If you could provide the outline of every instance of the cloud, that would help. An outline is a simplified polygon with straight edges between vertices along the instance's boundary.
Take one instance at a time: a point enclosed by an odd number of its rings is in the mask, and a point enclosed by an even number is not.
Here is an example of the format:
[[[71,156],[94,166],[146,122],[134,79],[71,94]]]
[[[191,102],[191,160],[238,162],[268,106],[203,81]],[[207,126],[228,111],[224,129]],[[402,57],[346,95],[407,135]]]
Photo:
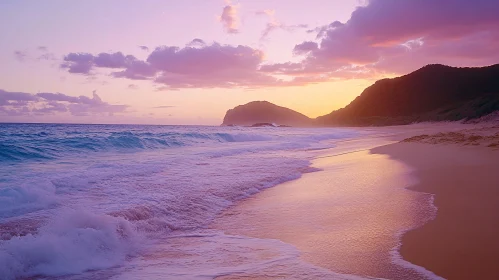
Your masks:
[[[111,77],[135,80],[150,80],[163,86],[159,90],[174,90],[184,88],[212,88],[251,87],[272,86],[282,83],[278,79],[260,71],[259,68],[263,60],[264,55],[262,51],[246,46],[240,46],[223,45],[216,43],[209,45],[202,45],[203,41],[199,39],[195,39],[184,48],[173,46],[164,46],[158,47],[149,55],[145,61],[139,60],[132,56],[123,54],[119,52],[111,54],[101,53],[97,55],[86,53],[71,53],[65,56],[64,61],[61,67],[65,69],[70,73],[81,74],[89,74],[94,69],[120,69],[110,73]],[[197,46],[191,46],[194,41]]]
[[[261,84],[259,85],[271,84],[277,81],[273,78],[258,72],[257,70],[263,59],[263,52],[246,46],[238,46],[222,45],[216,43],[199,48],[186,47],[181,49],[176,47],[160,47],[155,49],[147,59],[147,62],[154,68],[158,70],[158,74],[154,81],[167,85],[170,88],[202,88],[225,87],[240,87]]]
[[[38,59],[36,60],[39,60],[56,61],[57,59],[55,55],[56,54],[51,53],[47,53],[49,52],[42,54],[36,58]]]
[[[267,10],[260,10],[255,12],[255,15],[261,15],[270,16],[274,16],[275,12],[275,10],[265,9]]]
[[[132,55],[125,55],[121,52],[110,53],[106,53],[102,52],[95,56],[89,53],[70,53],[63,58],[63,63],[59,66],[64,69],[68,69],[68,73],[86,74],[90,74],[91,70],[96,67],[116,69],[117,68],[125,68],[129,67],[139,61]]]
[[[153,107],[153,109],[162,109],[173,108],[177,106],[172,106],[164,105],[166,106],[161,106]]]
[[[226,6],[223,7],[222,13],[219,18],[219,20],[222,24],[224,28],[225,31],[230,34],[234,34],[239,32],[238,27],[239,29],[239,22],[240,20],[238,14],[238,8],[237,6],[232,4],[230,0],[226,0]]]
[[[28,57],[28,53],[26,51],[22,51],[16,50],[18,51],[14,51],[14,57],[20,62],[24,62]]]
[[[95,90],[91,98],[84,96],[75,97],[60,93],[53,93],[47,92],[34,94],[21,92],[9,92],[4,90],[0,90],[0,115],[16,116],[27,115],[41,115],[54,114],[68,112],[75,116],[83,116],[96,114],[99,115],[103,114],[110,115],[117,113],[124,113],[129,106],[123,105],[113,105],[103,101],[97,94]]]
[[[292,64],[287,65],[283,63],[261,67],[265,70],[276,69],[281,74],[291,75],[308,73],[322,77],[345,77],[352,73],[354,76],[384,73],[400,74],[415,70],[427,64],[438,63],[460,66],[482,66],[499,62],[499,53],[493,50],[499,48],[499,2],[490,0],[467,1],[459,0],[422,1],[418,0],[391,1],[380,0],[371,0],[365,5],[356,9],[346,23],[336,22],[307,31],[316,33],[318,42],[307,41],[296,45],[293,52],[298,55],[305,55],[299,66]]]
[[[137,46],[142,50],[148,52],[149,52],[149,47],[144,45],[140,45],[142,46]]]
[[[35,50],[34,52],[39,54],[38,56],[30,55],[28,51],[19,51],[21,50],[14,51],[14,55],[16,59],[20,62],[25,62],[40,61],[45,60],[49,61],[53,61],[57,60],[56,55],[48,51],[48,48],[44,46],[38,46]]]
[[[126,87],[129,89],[135,90],[139,88],[138,85],[132,84],[130,84]]]
[[[144,80],[151,79],[155,77],[158,71],[154,68],[147,62],[143,61],[135,60],[128,65],[124,71],[114,72],[110,75],[117,78],[125,78],[135,80]]]
[[[64,61],[61,65],[61,69],[62,68],[68,69],[68,73],[72,73],[89,74],[93,66],[93,61],[94,57],[92,54],[86,53],[70,53],[64,57]]]
[[[48,48],[45,46],[40,46],[36,48],[38,49],[37,50],[42,53],[42,54],[37,57],[36,59],[39,61],[43,60],[52,61],[56,61],[57,59],[55,54],[51,52],[49,52]]]
[[[278,21],[275,17],[275,10],[263,10],[255,12],[255,15],[263,16],[267,16],[268,18],[268,23],[267,23],[265,28],[262,32],[260,39],[262,41],[266,39],[270,34],[271,33],[276,30],[284,30],[289,32],[293,32],[299,29],[307,29],[309,25],[305,24],[302,24],[288,25]]]
[[[264,51],[241,45],[235,46],[215,43],[208,45],[201,39],[195,39],[183,48],[175,46],[161,46],[154,49],[149,55],[145,61],[121,53],[92,55],[88,53],[71,53],[65,56],[65,62],[60,66],[69,72],[79,74],[88,74],[94,69],[111,69],[110,77],[134,80],[148,80],[153,82],[157,91],[166,91],[190,88],[251,88],[285,86],[295,86],[326,81],[327,75],[323,74],[331,69],[331,65],[310,65],[313,63],[292,63],[264,64]],[[312,52],[315,48],[313,44],[308,43],[296,48],[303,52]],[[87,76],[87,78],[96,79],[96,76]],[[96,62],[98,58],[103,58],[102,62]]]
[[[96,67],[113,68],[124,68],[132,62],[136,60],[135,56],[130,55],[126,56],[122,53],[120,52],[116,52],[114,53],[101,53],[97,55],[97,56],[93,58],[93,63],[94,63]]]
[[[316,51],[318,48],[318,44],[315,42],[309,41],[305,41],[307,42],[304,42],[295,46],[293,50],[293,53],[299,55],[307,54],[311,52]]]
[[[315,39],[296,44],[292,53],[299,56],[299,61],[266,62],[262,51],[248,46],[239,45],[207,44],[202,39],[194,39],[184,47],[172,46],[161,46],[154,49],[144,61],[121,53],[95,55],[84,53],[71,53],[66,56],[62,67],[73,73],[88,73],[94,68],[112,69],[111,77],[135,80],[148,80],[154,82],[156,90],[175,90],[189,88],[251,88],[302,85],[327,81],[334,79],[361,78],[379,78],[383,76],[408,73],[428,64],[440,63],[455,66],[482,66],[499,62],[499,18],[495,11],[499,10],[499,2],[482,0],[473,1],[455,0],[426,1],[414,0],[395,1],[379,0],[371,0],[364,6],[358,7],[352,14],[350,19],[344,23],[336,21],[309,31],[317,33]],[[266,10],[257,13],[267,16],[273,16],[275,12]],[[106,58],[107,63],[96,63],[96,57]],[[272,28],[278,28],[279,24],[275,23]]]
[[[196,38],[194,39],[190,42],[187,44],[185,45],[188,47],[202,47],[206,46],[206,44],[202,39]]]

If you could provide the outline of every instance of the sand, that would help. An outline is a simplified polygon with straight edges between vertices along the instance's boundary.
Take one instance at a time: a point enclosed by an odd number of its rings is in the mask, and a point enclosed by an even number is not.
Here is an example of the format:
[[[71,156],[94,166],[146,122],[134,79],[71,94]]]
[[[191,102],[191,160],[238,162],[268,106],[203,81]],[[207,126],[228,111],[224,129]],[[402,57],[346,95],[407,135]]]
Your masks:
[[[376,277],[388,279],[423,279],[420,275],[400,260],[394,264],[393,250],[399,245],[399,233],[423,224],[434,210],[431,204],[429,195],[411,191],[404,188],[414,183],[409,175],[411,170],[403,164],[384,155],[374,155],[369,153],[370,146],[354,141],[346,141],[340,146],[331,150],[331,154],[314,160],[312,166],[324,170],[306,174],[302,178],[273,187],[245,200],[228,210],[212,224],[212,228],[221,230],[230,235],[240,235],[265,239],[276,239],[296,247],[301,253],[301,259],[305,262],[337,273],[367,277]],[[295,275],[285,275],[280,278],[268,277],[277,273],[267,272],[248,275],[235,275],[219,279],[290,279]],[[371,142],[374,146],[387,144],[387,140]],[[304,277],[296,279],[308,279]]]
[[[331,150],[330,154],[314,160],[312,165],[324,171],[305,174],[302,178],[273,187],[239,203],[222,214],[212,225],[213,229],[222,230],[227,234],[279,240],[296,247],[300,252],[303,261],[338,273],[389,279],[430,279],[442,277],[449,279],[499,279],[499,150],[496,144],[499,139],[498,125],[477,125],[471,126],[436,124],[381,129],[377,139],[369,139],[371,146],[348,141]],[[256,273],[252,275],[231,275],[220,279],[287,279],[291,276],[269,277],[272,273]]]
[[[415,174],[419,182],[410,189],[435,194],[434,204],[438,209],[436,218],[423,226],[407,233],[402,237],[401,256],[410,262],[422,266],[447,279],[499,279],[499,152],[493,144],[497,139],[493,137],[485,137],[477,142],[475,137],[470,145],[469,135],[464,137],[458,134],[442,134],[422,137],[404,142],[373,149],[374,153],[386,154],[415,168]]]

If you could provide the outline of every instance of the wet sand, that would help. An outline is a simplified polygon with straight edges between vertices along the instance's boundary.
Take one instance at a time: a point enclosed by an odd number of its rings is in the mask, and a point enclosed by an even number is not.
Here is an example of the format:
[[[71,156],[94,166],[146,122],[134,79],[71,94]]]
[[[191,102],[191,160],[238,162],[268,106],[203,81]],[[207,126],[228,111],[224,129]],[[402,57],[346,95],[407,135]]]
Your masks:
[[[331,150],[332,154],[328,154],[313,161],[313,166],[323,170],[306,175],[296,181],[288,182],[267,190],[232,207],[214,222],[212,227],[230,234],[282,241],[297,248],[303,261],[339,273],[369,277],[392,279],[499,279],[499,133],[498,124],[489,125],[431,124],[400,128],[386,128],[367,150],[365,144],[348,141]],[[228,275],[219,279],[276,279],[268,274],[256,273],[252,274]]]
[[[373,149],[374,153],[385,154],[414,168],[419,182],[411,188],[418,191],[436,194],[434,204],[438,209],[436,218],[423,226],[405,234],[402,239],[401,253],[403,258],[417,265],[422,266],[447,279],[499,279],[499,150],[495,149],[497,139],[490,136],[482,139],[468,136],[442,134],[434,136],[414,138],[406,143],[399,143]]]
[[[221,230],[230,235],[239,235],[265,239],[275,239],[293,245],[301,252],[301,260],[337,273],[367,277],[376,277],[390,279],[422,279],[436,276],[431,273],[399,259],[396,249],[399,245],[401,233],[421,225],[434,215],[434,208],[431,203],[431,195],[408,190],[404,188],[415,183],[409,167],[384,155],[373,155],[366,149],[358,149],[363,146],[351,141],[331,150],[336,154],[326,155],[313,161],[313,166],[323,170],[306,174],[301,178],[266,190],[242,202],[228,210],[211,225],[213,229]],[[218,279],[277,279],[266,273],[256,273],[252,274],[229,275]],[[282,275],[281,279],[287,279],[287,275]],[[378,141],[375,145],[383,145]]]

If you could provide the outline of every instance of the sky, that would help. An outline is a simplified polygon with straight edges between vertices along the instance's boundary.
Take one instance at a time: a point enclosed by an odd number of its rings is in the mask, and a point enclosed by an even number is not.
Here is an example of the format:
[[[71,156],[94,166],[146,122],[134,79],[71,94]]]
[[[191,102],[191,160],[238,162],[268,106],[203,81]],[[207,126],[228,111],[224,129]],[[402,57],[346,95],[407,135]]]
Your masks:
[[[460,67],[484,66],[499,63],[499,1],[495,0],[282,0],[94,0],[78,1],[56,0],[1,0],[0,8],[0,122],[126,123],[141,124],[185,124],[220,125],[227,109],[256,100],[266,100],[313,117],[327,114],[346,105],[377,80],[407,74],[428,64],[443,64]]]

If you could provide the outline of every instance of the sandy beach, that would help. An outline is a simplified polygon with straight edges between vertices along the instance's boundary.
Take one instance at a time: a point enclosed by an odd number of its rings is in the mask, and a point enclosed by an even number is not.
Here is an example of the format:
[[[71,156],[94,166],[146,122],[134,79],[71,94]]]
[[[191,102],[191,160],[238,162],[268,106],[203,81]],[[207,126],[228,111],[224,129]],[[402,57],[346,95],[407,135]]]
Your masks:
[[[405,234],[402,239],[401,253],[403,258],[415,264],[422,266],[447,279],[499,279],[499,268],[497,264],[499,257],[499,174],[499,151],[493,147],[473,146],[464,146],[459,143],[443,144],[436,140],[434,144],[422,143],[400,143],[374,149],[375,153],[387,154],[392,158],[403,162],[415,168],[415,175],[419,182],[410,189],[435,194],[434,204],[439,209],[436,218],[430,221],[423,226]]]
[[[474,126],[427,126],[424,131],[431,131],[430,135],[420,137],[417,129],[393,129],[368,143],[349,141],[340,145],[335,151],[313,161],[313,166],[323,171],[306,174],[300,179],[282,184],[254,196],[229,209],[213,223],[212,228],[222,230],[227,234],[279,240],[296,247],[301,253],[301,259],[316,266],[344,274],[389,279],[499,279],[499,269],[496,264],[499,257],[499,172],[499,152],[495,147],[497,127],[485,128]],[[246,274],[225,276],[219,279],[286,279],[285,275],[274,275],[268,271],[262,274]],[[400,143],[396,142],[407,137],[415,137]],[[358,149],[353,147],[363,147],[368,149]]]

